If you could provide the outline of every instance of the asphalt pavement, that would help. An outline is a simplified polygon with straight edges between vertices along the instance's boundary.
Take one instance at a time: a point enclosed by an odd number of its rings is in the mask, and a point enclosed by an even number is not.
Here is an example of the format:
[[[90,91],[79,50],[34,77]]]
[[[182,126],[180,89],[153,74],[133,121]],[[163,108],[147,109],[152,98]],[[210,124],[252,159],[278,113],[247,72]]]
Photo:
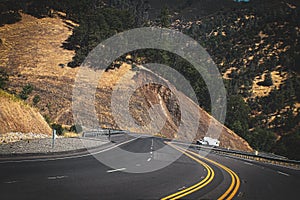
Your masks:
[[[150,137],[138,137],[125,141],[114,143],[92,151],[92,155],[88,153],[76,155],[62,155],[58,157],[38,158],[33,157],[19,160],[11,160],[0,161],[0,187],[1,199],[73,199],[175,199],[217,199],[221,197],[225,199],[298,199],[300,182],[300,171],[286,168],[225,157],[213,154],[201,158],[202,153],[194,149],[189,149],[184,155],[180,146],[169,145],[162,139]]]

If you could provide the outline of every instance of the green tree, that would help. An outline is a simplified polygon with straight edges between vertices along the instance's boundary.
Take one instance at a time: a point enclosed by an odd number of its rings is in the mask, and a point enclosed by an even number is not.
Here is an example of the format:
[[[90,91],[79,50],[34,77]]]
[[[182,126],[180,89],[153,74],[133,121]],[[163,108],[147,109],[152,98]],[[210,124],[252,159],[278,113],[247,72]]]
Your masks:
[[[0,68],[0,89],[5,89],[6,86],[9,79],[9,77],[6,71],[1,67]]]
[[[249,125],[249,119],[250,109],[246,103],[240,95],[233,95],[228,98],[227,108],[227,112],[225,124],[227,126],[239,135],[243,137],[247,134],[249,128],[248,123]]]
[[[231,129],[235,132],[239,134],[240,136],[244,136],[248,130],[245,130],[245,128],[241,122],[237,120],[236,121],[235,120],[231,126]]]
[[[277,154],[285,156],[289,158],[289,159],[300,160],[300,129],[298,129],[295,133],[283,136],[281,138],[276,144],[276,145],[274,148],[274,152]]]
[[[274,133],[265,129],[257,128],[259,129],[256,129],[252,132],[247,135],[246,139],[253,148],[257,150],[269,152],[273,147],[275,143],[276,139],[276,137]]]

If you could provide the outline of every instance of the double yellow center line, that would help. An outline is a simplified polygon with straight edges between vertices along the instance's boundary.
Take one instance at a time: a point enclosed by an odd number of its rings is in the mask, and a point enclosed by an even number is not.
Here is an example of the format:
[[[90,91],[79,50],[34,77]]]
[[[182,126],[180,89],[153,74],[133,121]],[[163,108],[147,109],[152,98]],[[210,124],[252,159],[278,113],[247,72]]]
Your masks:
[[[229,187],[218,199],[219,200],[228,199],[228,200],[232,199],[236,195],[238,191],[240,186],[240,182],[239,178],[236,173],[227,167],[221,164],[209,159],[202,156],[192,151],[186,150],[178,146],[173,145],[175,144],[168,143],[168,145],[181,152],[190,158],[194,160],[200,164],[207,170],[207,174],[205,178],[201,181],[200,182],[185,189],[170,195],[166,197],[162,198],[162,200],[175,199],[179,199],[190,194],[199,190],[209,184],[213,179],[215,175],[215,174],[212,168],[204,162],[197,158],[200,158],[205,160],[221,168],[226,171],[230,175],[231,179],[231,183]]]
[[[176,146],[169,143],[167,143],[175,149],[181,152],[190,158],[194,160],[200,164],[207,170],[207,174],[205,178],[201,181],[194,185],[185,189],[170,195],[161,199],[162,200],[175,199],[179,199],[192,193],[204,187],[212,181],[214,177],[214,172],[211,167],[204,162],[192,156],[183,150],[180,149],[182,148],[176,147]]]

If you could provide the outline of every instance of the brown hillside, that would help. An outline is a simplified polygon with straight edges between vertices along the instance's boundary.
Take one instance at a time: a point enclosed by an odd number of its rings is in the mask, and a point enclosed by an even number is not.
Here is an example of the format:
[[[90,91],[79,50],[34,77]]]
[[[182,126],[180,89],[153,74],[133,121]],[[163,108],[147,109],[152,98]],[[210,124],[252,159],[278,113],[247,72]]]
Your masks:
[[[43,115],[49,115],[53,121],[58,123],[72,125],[73,121],[71,108],[72,104],[72,91],[75,78],[78,69],[73,69],[66,67],[61,67],[61,63],[65,65],[72,60],[74,52],[66,50],[61,47],[63,42],[72,34],[72,29],[62,20],[58,18],[49,18],[37,19],[28,15],[22,14],[23,20],[17,23],[0,27],[0,37],[3,42],[0,51],[0,60],[4,67],[11,71],[9,89],[13,91],[19,92],[24,85],[31,84],[35,88],[27,103],[31,103],[33,97],[36,93],[41,97],[41,101],[37,105]],[[150,84],[137,90],[132,97],[130,103],[130,113],[139,125],[147,125],[150,121],[148,111],[155,103],[162,111],[157,117],[166,117],[166,124],[159,133],[171,138],[184,139],[191,139],[188,130],[184,136],[176,136],[181,114],[178,109],[178,102],[172,101],[172,95],[168,89],[157,85]],[[98,88],[96,96],[96,108],[101,127],[105,128],[108,127],[118,128],[111,113],[111,96],[113,89],[119,78],[126,74],[129,80],[126,84],[137,82],[148,78],[151,80],[155,76],[149,76],[150,71],[140,69],[139,73],[131,70],[132,65],[124,64],[118,70],[114,70],[104,73]],[[198,111],[201,116],[197,138],[203,137],[208,127],[209,122],[213,121],[215,127],[222,126],[223,131],[220,137],[221,142],[221,146],[241,150],[251,150],[247,142],[225,127],[221,125],[209,116],[206,112],[197,106],[189,99],[180,93],[186,100],[186,105],[189,109],[189,119],[183,123],[188,127],[193,121],[193,117]],[[126,89],[120,91],[119,98],[123,97],[122,92],[126,92]],[[139,131],[129,127],[120,127],[134,131]],[[143,133],[148,133],[146,128]]]
[[[48,125],[44,119],[37,110],[24,103],[24,102],[15,98],[15,97],[0,90],[0,134],[12,132],[35,133],[51,134],[51,129]]]
[[[233,149],[245,150],[247,151],[252,150],[248,143],[233,132],[218,122],[202,109],[180,92],[176,95],[180,95],[183,100],[188,113],[188,120],[181,122],[181,115],[178,102],[171,91],[163,86],[155,84],[149,84],[136,90],[130,100],[129,106],[130,112],[138,125],[147,126],[150,122],[149,109],[155,105],[159,105],[161,112],[158,112],[156,118],[161,119],[166,118],[166,122],[162,129],[159,133],[169,138],[173,138],[181,140],[192,140],[189,128],[191,127],[197,111],[200,115],[200,118],[198,132],[195,138],[203,138],[208,129],[208,124],[213,123],[213,131],[220,127],[222,131],[220,136],[221,146]],[[96,105],[98,116],[103,127],[109,127],[120,128],[114,124],[115,122],[112,115],[111,106],[111,97],[113,89],[120,77],[125,75],[130,80],[122,84],[129,86],[135,82],[160,80],[157,75],[148,70],[144,70],[141,67],[138,72],[136,72],[131,70],[131,65],[123,64],[120,69],[107,72],[102,75],[98,90],[96,97],[97,102]],[[177,135],[179,123],[183,123],[187,128],[184,135]],[[118,98],[124,98],[122,94],[127,92],[126,87],[125,87],[118,91]],[[129,126],[123,126],[122,129],[126,129],[134,132],[138,132],[140,131]],[[148,127],[142,133],[152,133],[151,130],[158,127]],[[129,109],[125,106],[120,104],[120,110],[125,109]],[[209,135],[212,137],[218,137],[218,135]],[[126,124],[126,119],[123,119],[123,123]]]
[[[61,48],[63,42],[72,34],[72,30],[63,20],[56,18],[48,18],[38,19],[26,14],[22,14],[22,20],[17,23],[0,27],[0,36],[2,43],[0,46],[0,62],[2,66],[7,68],[10,73],[10,80],[9,89],[13,92],[19,93],[24,85],[30,84],[35,88],[31,96],[27,101],[30,105],[35,94],[39,94],[41,100],[37,105],[42,115],[51,117],[53,121],[68,124],[72,123],[70,118],[65,116],[65,113],[68,113],[71,103],[72,86],[77,70],[66,67],[60,67],[61,64],[67,65],[72,59],[74,52]]]

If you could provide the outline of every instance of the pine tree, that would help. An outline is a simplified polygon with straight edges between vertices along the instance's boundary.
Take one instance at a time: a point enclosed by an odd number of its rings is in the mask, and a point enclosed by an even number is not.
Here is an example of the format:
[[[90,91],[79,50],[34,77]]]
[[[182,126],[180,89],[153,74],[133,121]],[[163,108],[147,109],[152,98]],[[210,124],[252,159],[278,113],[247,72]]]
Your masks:
[[[165,28],[168,28],[170,25],[170,16],[169,9],[166,7],[164,7],[161,11],[160,20],[161,26]]]

